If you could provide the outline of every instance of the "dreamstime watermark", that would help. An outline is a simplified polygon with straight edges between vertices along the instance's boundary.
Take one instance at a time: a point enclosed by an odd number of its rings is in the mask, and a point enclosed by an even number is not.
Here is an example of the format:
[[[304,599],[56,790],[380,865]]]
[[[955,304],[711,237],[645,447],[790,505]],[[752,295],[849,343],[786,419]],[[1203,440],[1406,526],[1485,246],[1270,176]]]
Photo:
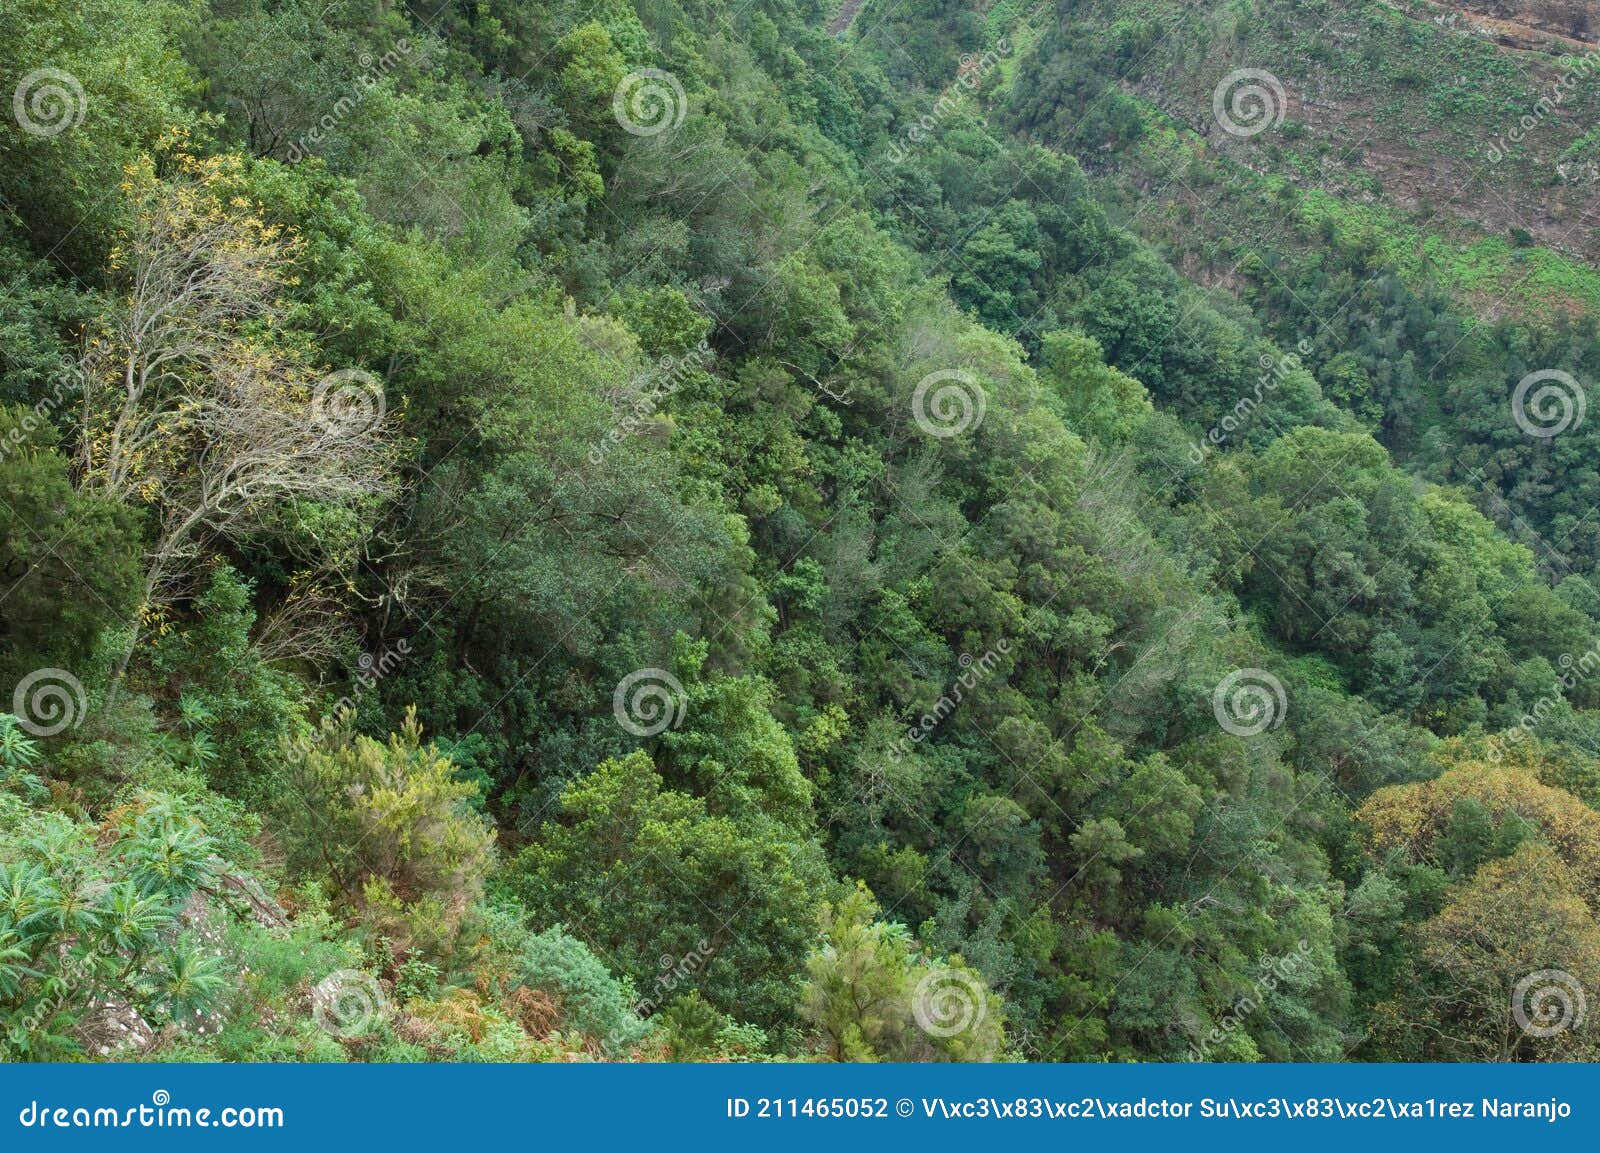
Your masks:
[[[48,738],[81,724],[87,711],[87,699],[84,687],[80,680],[68,670],[48,666],[31,672],[19,681],[13,692],[11,713],[17,718],[18,726],[33,737]]]
[[[647,666],[631,672],[620,681],[613,693],[613,713],[619,725],[630,734],[640,738],[655,736],[669,728],[678,728],[682,723],[687,713],[687,695],[681,681],[667,670]]]
[[[319,741],[337,731],[355,715],[357,707],[354,695],[366,692],[391,673],[410,652],[409,641],[400,638],[394,645],[376,656],[366,652],[358,659],[351,690],[342,696],[324,715],[312,734],[297,738],[289,744],[286,755],[291,764],[300,764]]]
[[[41,1105],[36,1099],[20,1110],[17,1121],[25,1128],[92,1129],[109,1128],[176,1129],[199,1128],[285,1128],[284,1109],[276,1106],[226,1106],[221,1108],[172,1106],[170,1092],[158,1088],[151,1096],[151,1102],[123,1108],[101,1106],[83,1107]]]
[[[290,145],[287,155],[289,164],[298,164],[334,132],[343,121],[370,96],[382,79],[404,58],[410,55],[412,48],[410,41],[403,38],[396,41],[395,48],[376,57],[363,52],[357,60],[362,71],[354,78],[354,91],[342,95],[326,113],[309,129]]]
[[[1235,1001],[1214,1027],[1189,1050],[1188,1059],[1192,1062],[1202,1062],[1249,1018],[1261,1008],[1267,997],[1283,983],[1293,978],[1301,968],[1310,962],[1312,948],[1309,940],[1302,938],[1291,953],[1264,961],[1257,977],[1252,983],[1251,989]]]
[[[973,96],[1000,66],[1002,59],[1011,53],[1013,45],[1004,37],[997,39],[993,48],[976,57],[966,53],[960,56],[957,79],[943,91],[930,110],[919,117],[900,132],[890,146],[887,155],[891,164],[898,165],[910,155],[910,146],[932,138],[933,134]]]
[[[32,407],[25,410],[17,421],[0,440],[0,461],[29,442],[33,434],[51,423],[51,417],[71,399],[82,394],[85,379],[81,367],[71,359],[63,358],[60,364],[61,374],[57,376],[49,395],[36,402]]]
[[[648,993],[638,998],[631,1004],[630,1009],[639,1020],[648,1020],[665,1004],[691,984],[693,978],[703,971],[713,955],[714,948],[711,942],[702,938],[692,949],[679,958],[665,953],[659,959],[659,968]],[[628,1041],[622,1029],[613,1029],[606,1039],[608,1047],[616,1050]]]
[[[631,134],[643,137],[654,136],[677,128],[685,121],[688,111],[688,101],[684,88],[673,73],[655,68],[646,68],[627,73],[617,85],[612,97],[612,111],[619,125]]]
[[[1509,153],[1510,147],[1521,144],[1533,130],[1555,113],[1581,81],[1600,71],[1600,52],[1590,52],[1577,59],[1555,83],[1547,94],[1543,95],[1515,124],[1501,136],[1496,136],[1486,155],[1491,165],[1499,164]]]
[[[1291,373],[1303,367],[1302,357],[1313,351],[1310,343],[1302,340],[1298,343],[1296,352],[1274,357],[1263,353],[1259,359],[1262,372],[1252,393],[1240,397],[1228,414],[1209,429],[1204,438],[1191,444],[1189,454],[1190,462],[1199,466],[1209,453],[1226,443],[1233,433],[1243,426],[1253,413],[1261,407],[1266,395],[1277,390]]]
[[[375,977],[360,969],[340,969],[330,974],[315,985],[311,992],[312,1015],[317,1025],[332,1036],[348,1039],[373,1033],[389,1016],[390,1009],[381,985]]]
[[[714,352],[703,338],[693,349],[681,356],[663,355],[652,365],[634,378],[639,393],[615,425],[589,451],[589,462],[598,464],[627,438],[635,434],[658,410],[660,405],[677,391],[692,372],[704,367]]]
[[[1548,369],[1530,373],[1523,377],[1514,390],[1511,399],[1511,410],[1514,422],[1525,434],[1542,439],[1550,439],[1582,424],[1586,411],[1586,395],[1584,387],[1573,375],[1560,370]]]
[[[1525,1035],[1540,1038],[1551,1038],[1569,1029],[1582,1028],[1586,1014],[1586,999],[1581,983],[1571,973],[1557,969],[1545,969],[1528,974],[1517,983],[1512,992],[1512,1012],[1514,1020]]]
[[[911,999],[912,1013],[918,1027],[930,1037],[945,1039],[979,1028],[987,1015],[987,994],[981,982],[970,973],[945,966],[932,969],[919,980]]]
[[[12,1034],[26,1038],[38,1033],[46,1022],[52,1021],[63,1011],[74,996],[86,992],[92,995],[97,981],[91,956],[68,953],[60,973],[53,975],[49,984],[50,994],[12,1026]],[[105,960],[118,956],[115,942],[110,936],[102,939],[93,951]],[[4,1036],[0,1034],[0,1051],[5,1051]]]
[[[935,704],[931,711],[922,715],[904,736],[895,741],[888,750],[890,760],[897,763],[911,752],[913,745],[921,743],[957,708],[967,695],[992,674],[1000,662],[1000,657],[1010,652],[1010,642],[1003,638],[976,660],[970,654],[962,653],[958,661],[963,671]]]
[[[1214,117],[1225,132],[1236,137],[1249,138],[1275,127],[1282,122],[1287,112],[1288,100],[1284,86],[1274,74],[1261,69],[1249,68],[1234,71],[1223,78],[1214,89],[1212,103]]]
[[[925,434],[940,439],[948,439],[979,427],[985,417],[987,400],[986,393],[973,374],[961,369],[947,369],[931,373],[922,378],[914,390],[911,405],[914,422]]]
[[[1479,478],[1479,484],[1490,519],[1506,526],[1516,540],[1535,552],[1543,565],[1563,576],[1570,574],[1574,566],[1571,556],[1557,548],[1508,502],[1497,488],[1487,480]],[[1476,462],[1469,460],[1467,452],[1462,452],[1455,463],[1464,472],[1476,476]]]
[[[1215,718],[1224,731],[1239,737],[1252,737],[1283,724],[1287,710],[1287,700],[1283,685],[1274,675],[1260,668],[1243,668],[1230,673],[1217,684],[1212,695],[1212,705]]]
[[[313,386],[311,402],[312,418],[321,427],[340,439],[364,435],[383,421],[386,410],[385,390],[383,384],[375,375],[360,368],[346,368],[326,374]]]
[[[1600,644],[1575,657],[1568,653],[1562,653],[1556,661],[1561,670],[1547,692],[1539,697],[1519,719],[1516,725],[1489,738],[1486,745],[1488,760],[1498,763],[1504,756],[1504,746],[1519,744],[1534,732],[1565,699],[1567,693],[1600,670]]]
[[[40,138],[54,137],[81,124],[87,114],[88,100],[82,84],[72,73],[54,67],[45,67],[30,72],[23,77],[13,92],[12,107],[13,117],[25,133]]]

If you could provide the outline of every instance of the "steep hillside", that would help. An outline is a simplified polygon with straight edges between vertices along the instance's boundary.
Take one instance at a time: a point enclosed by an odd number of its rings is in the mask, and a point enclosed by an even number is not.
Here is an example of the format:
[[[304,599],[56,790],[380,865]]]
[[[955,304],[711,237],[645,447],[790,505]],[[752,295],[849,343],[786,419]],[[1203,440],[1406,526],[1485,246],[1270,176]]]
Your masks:
[[[1507,250],[1538,245],[1581,261],[1600,252],[1600,136],[1600,58],[1592,44],[1554,40],[1539,49],[1504,46],[1468,20],[1428,4],[1290,3],[1178,5],[1159,3],[1065,5],[1063,16],[1092,47],[1073,49],[1127,96],[1153,108],[1181,134],[1177,139],[1075,141],[1113,147],[1105,163],[1119,166],[1144,194],[1208,203],[1197,229],[1251,237],[1271,223],[1251,214],[1251,201],[1267,199],[1279,215],[1299,201],[1279,188],[1322,193],[1399,231],[1412,230],[1413,260],[1436,235],[1440,245],[1480,253],[1476,264],[1509,263]],[[1586,270],[1540,272],[1535,286],[1440,259],[1445,274],[1484,312],[1494,314],[1498,297],[1523,314],[1552,307],[1593,309],[1599,301]],[[1238,203],[1210,209],[1212,183],[1236,187]],[[1560,256],[1540,259],[1561,269]]]
[[[1471,27],[1484,33],[1506,47],[1578,52],[1592,50],[1597,26],[1597,14],[1589,0],[1429,0],[1429,5],[1446,13],[1456,13]]]
[[[1600,377],[1583,185],[1546,161],[1572,150],[1586,91],[1487,169],[1482,127],[1538,89],[1560,62],[1379,4],[1020,3],[576,0],[0,0],[0,74],[16,96],[0,126],[0,697],[0,1020],[7,1059],[302,1061],[1572,1060],[1600,1055],[1600,1033],[1546,1011],[1563,990],[1600,983],[1600,420],[1584,420],[1585,384]],[[1509,1033],[1506,1006],[1528,1001],[1542,1026]],[[1239,68],[1262,69],[1237,105],[1220,82]]]

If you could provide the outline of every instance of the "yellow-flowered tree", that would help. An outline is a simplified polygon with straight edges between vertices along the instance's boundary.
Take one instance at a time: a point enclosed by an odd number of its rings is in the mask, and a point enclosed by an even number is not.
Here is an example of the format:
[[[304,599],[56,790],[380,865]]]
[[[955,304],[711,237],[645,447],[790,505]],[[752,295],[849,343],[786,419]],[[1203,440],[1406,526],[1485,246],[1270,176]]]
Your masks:
[[[392,452],[382,384],[363,370],[320,371],[305,345],[282,324],[298,246],[294,237],[266,219],[245,192],[243,161],[236,157],[195,158],[179,153],[163,163],[164,173],[148,157],[128,167],[123,190],[135,208],[132,225],[111,260],[122,294],[90,336],[82,361],[84,430],[77,463],[80,488],[133,505],[146,511],[148,539],[140,615],[114,674],[120,680],[142,629],[191,588],[194,568],[210,543],[270,538],[284,542],[312,569],[347,565],[365,517],[359,514],[388,491]]]

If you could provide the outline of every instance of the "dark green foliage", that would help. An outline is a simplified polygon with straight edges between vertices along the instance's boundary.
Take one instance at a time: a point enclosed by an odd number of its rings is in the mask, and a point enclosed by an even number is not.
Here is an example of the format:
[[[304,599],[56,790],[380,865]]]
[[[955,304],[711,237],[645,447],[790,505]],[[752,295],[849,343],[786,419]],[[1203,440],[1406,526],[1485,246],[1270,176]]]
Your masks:
[[[1096,13],[869,2],[845,44],[826,34],[816,5],[478,2],[0,0],[0,76],[51,63],[83,81],[88,115],[53,136],[0,126],[0,695],[37,670],[72,673],[84,695],[61,731],[0,713],[0,999],[10,1048],[25,1058],[97,1056],[98,999],[138,1017],[148,1058],[254,1060],[840,1059],[845,1060],[1330,1060],[1363,1057],[1547,1056],[1568,1050],[1492,1046],[1482,1021],[1513,967],[1548,946],[1593,971],[1600,629],[1593,419],[1552,440],[1521,433],[1506,397],[1533,368],[1600,373],[1592,316],[1473,324],[1458,299],[1390,262],[1395,249],[1286,180],[1273,191],[1295,234],[1216,242],[1190,204],[1142,214],[1136,167],[1197,128],[1153,111],[1144,61],[1169,41],[1278,34],[1281,14]],[[129,304],[128,253],[160,202],[232,227],[184,267],[233,273],[270,249],[270,304],[206,320],[230,355],[179,350],[161,384],[168,411],[122,504],[96,494],[121,400],[84,425],[84,383],[115,399],[128,387],[105,353]],[[351,500],[337,480],[196,512],[171,580],[149,587],[181,484],[252,431],[200,437],[186,421],[248,373],[300,432],[318,427],[317,388],[364,380],[381,474]],[[671,73],[683,121],[643,134],[618,121],[612,97],[641,68]],[[1542,867],[1561,881],[1537,906],[1572,922],[1524,947],[1497,900],[1527,898]],[[1487,768],[1459,796],[1439,769],[1462,745],[1515,763],[1519,793]],[[1267,720],[1242,736],[1220,692],[1244,673],[1266,683]],[[1215,173],[1198,143],[1170,176],[1202,202]],[[640,675],[659,688],[660,724],[640,723],[622,689]],[[1467,1040],[1441,1048],[1418,1022],[1439,1001]],[[331,994],[351,985],[364,1012],[329,1024]],[[1480,914],[1495,931],[1461,958],[1451,948]],[[927,1023],[953,1003],[971,1019],[951,1034]],[[229,196],[195,201],[205,171]]]
[[[113,502],[74,491],[49,409],[0,407],[0,572],[8,590],[0,617],[0,672],[10,684],[42,664],[87,671],[98,635],[121,624],[136,606],[141,572],[136,519],[129,510]]]

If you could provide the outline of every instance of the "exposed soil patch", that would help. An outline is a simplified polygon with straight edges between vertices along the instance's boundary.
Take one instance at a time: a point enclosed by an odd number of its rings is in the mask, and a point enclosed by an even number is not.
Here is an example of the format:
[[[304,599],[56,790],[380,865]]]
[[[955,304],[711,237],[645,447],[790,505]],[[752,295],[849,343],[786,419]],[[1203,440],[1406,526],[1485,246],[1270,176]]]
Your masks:
[[[863,5],[866,0],[844,0],[839,12],[829,24],[827,30],[830,35],[839,36],[849,27],[855,16]]]
[[[1506,47],[1529,50],[1581,51],[1594,48],[1593,42],[1600,31],[1600,7],[1591,0],[1426,0],[1427,6],[1458,13]]]

